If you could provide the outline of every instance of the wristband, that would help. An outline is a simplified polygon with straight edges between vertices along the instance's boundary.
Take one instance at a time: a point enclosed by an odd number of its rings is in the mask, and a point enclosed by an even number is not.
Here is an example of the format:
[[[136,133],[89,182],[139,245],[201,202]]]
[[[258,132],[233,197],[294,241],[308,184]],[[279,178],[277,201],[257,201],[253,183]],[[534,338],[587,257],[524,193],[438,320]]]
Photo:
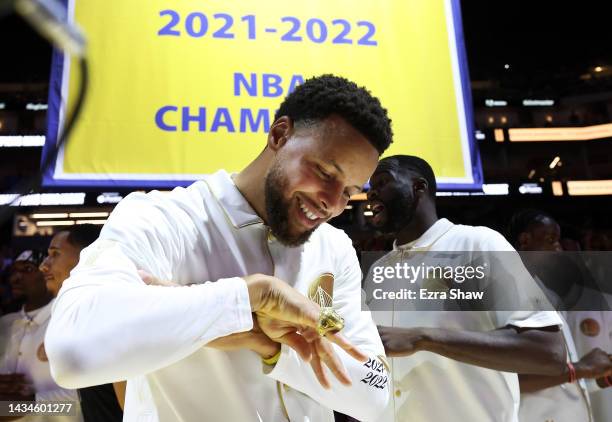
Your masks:
[[[279,351],[274,355],[269,358],[262,358],[262,362],[267,365],[269,365],[271,366],[276,364],[280,358],[281,354],[281,350],[279,348]]]
[[[577,381],[576,371],[575,368],[572,363],[568,361],[567,364],[567,365],[569,372],[569,383],[573,383]]]

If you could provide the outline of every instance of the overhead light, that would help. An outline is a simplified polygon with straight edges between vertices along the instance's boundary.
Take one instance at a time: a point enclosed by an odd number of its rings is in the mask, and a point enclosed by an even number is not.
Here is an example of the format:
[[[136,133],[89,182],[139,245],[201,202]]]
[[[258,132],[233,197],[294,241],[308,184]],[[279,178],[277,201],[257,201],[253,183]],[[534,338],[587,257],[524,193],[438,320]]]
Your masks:
[[[554,169],[559,162],[560,162],[560,157],[556,155],[549,165],[550,170],[551,169]]]
[[[503,129],[499,128],[496,128],[494,131],[494,137],[496,142],[504,142],[505,138],[504,132]]]
[[[365,211],[364,214],[364,216],[373,216],[373,212],[371,211]]]
[[[486,137],[484,133],[479,130],[476,130],[475,133],[475,138],[478,140],[484,140]]]
[[[75,221],[71,220],[51,220],[49,221],[38,221],[37,220],[36,225],[40,227],[45,226],[71,226],[75,224]]]
[[[524,99],[522,102],[523,106],[553,106],[554,104],[554,100],[550,99]]]
[[[83,205],[85,200],[85,192],[79,192],[77,193],[55,193],[31,194],[20,196],[17,194],[0,194],[0,205],[23,206],[61,205]]]
[[[595,72],[599,72],[598,73],[603,71],[603,67],[599,66],[596,66],[594,69]]]
[[[47,104],[39,103],[30,103],[26,104],[26,110],[37,111],[43,110],[47,110],[48,109],[48,105]]]
[[[43,146],[45,142],[45,135],[16,136],[12,135],[13,136],[0,136],[0,147],[28,147]]]
[[[486,196],[487,195],[508,195],[509,193],[509,184],[505,183],[502,183],[498,184],[484,184],[482,185],[482,189]]]
[[[66,218],[68,217],[68,213],[36,213],[30,215],[30,218],[35,219],[39,219]]]
[[[494,118],[493,116],[489,116],[487,120],[489,124],[493,124],[494,122]]]
[[[452,192],[447,192],[437,191],[436,194],[436,196],[452,196]]]
[[[107,220],[106,219],[102,220],[98,219],[99,220],[76,220],[76,224],[78,225],[83,224],[88,224],[103,225],[105,224]]]
[[[345,209],[349,210],[353,208],[353,206],[351,205],[347,205],[346,204]]]
[[[553,194],[555,196],[563,196],[563,190],[562,183],[559,181],[552,181],[551,185]]]
[[[510,67],[510,65],[508,64],[504,64],[504,68],[507,69],[511,68]]]
[[[528,179],[530,179],[535,175],[536,171],[535,169],[531,169],[528,175]]]
[[[68,217],[73,218],[102,217],[108,217],[109,213],[110,212],[73,212],[75,213],[70,213]]]
[[[519,193],[524,194],[542,194],[543,190],[542,187],[535,183],[523,183],[519,188]]]
[[[612,123],[580,127],[566,127],[544,128],[513,128],[508,130],[509,138],[510,142],[535,141],[582,141],[607,138],[612,137]]]
[[[353,201],[363,201],[367,200],[367,194],[362,192],[354,195],[351,195],[349,199]]]
[[[121,201],[124,198],[119,193],[115,192],[105,192],[97,196],[97,201],[99,204],[103,204],[107,203],[111,204],[115,204]]]
[[[0,102],[0,109],[5,109],[6,105],[4,102]]]
[[[490,107],[498,107],[507,106],[508,102],[505,100],[499,100],[489,99],[485,99],[485,106]]]
[[[567,186],[568,194],[572,196],[602,195],[612,195],[612,180],[588,180],[584,181],[567,181]]]

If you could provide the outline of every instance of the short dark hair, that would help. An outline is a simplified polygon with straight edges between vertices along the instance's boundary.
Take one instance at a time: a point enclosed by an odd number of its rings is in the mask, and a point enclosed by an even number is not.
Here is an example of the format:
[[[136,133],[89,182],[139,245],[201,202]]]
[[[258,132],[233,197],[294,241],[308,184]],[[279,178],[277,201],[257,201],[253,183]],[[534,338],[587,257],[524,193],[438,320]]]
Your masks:
[[[68,234],[67,240],[74,246],[82,249],[88,246],[92,243],[100,236],[101,226],[92,224],[79,224],[70,227],[65,230]]]
[[[393,155],[395,156],[384,157],[379,163],[379,169],[386,168],[407,174],[408,172],[416,174],[426,180],[428,185],[428,191],[431,197],[435,197],[437,190],[437,185],[434,172],[431,166],[423,159],[417,156],[405,155]]]
[[[543,211],[535,209],[524,209],[517,212],[512,216],[508,225],[507,234],[508,240],[512,245],[517,246],[519,235],[532,229],[535,225],[542,224],[547,218],[553,221],[556,221],[551,215]]]
[[[364,87],[359,87],[354,83],[342,77],[327,74],[306,80],[303,84],[297,86],[295,90],[285,98],[275,115],[275,120],[282,116],[287,116],[297,123],[311,120],[318,121],[336,113],[368,139],[381,155],[389,146],[392,141],[391,121],[388,117],[387,110],[383,108],[379,100],[375,97]]]

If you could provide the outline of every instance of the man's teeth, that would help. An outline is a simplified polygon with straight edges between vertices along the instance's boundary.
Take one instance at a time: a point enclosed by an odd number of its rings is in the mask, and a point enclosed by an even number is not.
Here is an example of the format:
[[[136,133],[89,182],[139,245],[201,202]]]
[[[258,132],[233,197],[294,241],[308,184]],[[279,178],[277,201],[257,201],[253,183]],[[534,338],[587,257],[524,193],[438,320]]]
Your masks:
[[[300,201],[300,207],[301,209],[307,217],[311,220],[316,220],[318,217],[313,213]]]

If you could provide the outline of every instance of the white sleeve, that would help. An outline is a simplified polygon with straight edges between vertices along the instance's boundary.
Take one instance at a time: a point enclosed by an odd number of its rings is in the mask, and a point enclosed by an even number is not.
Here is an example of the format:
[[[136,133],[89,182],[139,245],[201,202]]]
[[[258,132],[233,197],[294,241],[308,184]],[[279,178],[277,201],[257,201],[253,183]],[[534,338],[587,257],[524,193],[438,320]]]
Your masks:
[[[369,312],[361,311],[361,273],[355,252],[347,237],[345,249],[341,245],[337,245],[336,250],[346,250],[346,254],[341,257],[341,273],[334,281],[334,307],[345,320],[345,327],[342,332],[352,343],[369,356],[368,362],[360,363],[338,347],[333,345],[352,382],[352,386],[348,387],[341,384],[329,370],[325,369],[332,386],[330,390],[324,389],[318,381],[309,363],[302,361],[293,349],[283,346],[281,356],[274,369],[267,375],[309,396],[324,406],[351,416],[361,421],[375,420],[382,412],[388,403],[391,380],[385,366],[382,362],[385,358],[384,348],[375,325]]]
[[[52,316],[46,333],[45,344],[52,375],[58,384],[67,388],[78,388],[118,381],[149,373],[182,359],[213,339],[252,328],[251,308],[246,284],[242,278],[221,279],[211,283],[180,287],[145,286],[137,272],[137,268],[145,269],[158,277],[170,277],[173,265],[180,265],[181,223],[172,224],[162,207],[150,206],[148,201],[137,200],[116,208],[98,240],[82,251],[79,263],[62,287],[53,307]]]
[[[494,323],[499,327],[511,325],[520,328],[538,328],[550,326],[562,326],[563,322],[545,294],[525,267],[520,256],[502,235],[490,229],[485,229],[484,241],[480,248],[491,262],[496,262],[491,267],[490,271],[494,271],[500,274],[492,274],[498,288],[496,293],[500,295],[517,295],[503,309],[493,311]]]

